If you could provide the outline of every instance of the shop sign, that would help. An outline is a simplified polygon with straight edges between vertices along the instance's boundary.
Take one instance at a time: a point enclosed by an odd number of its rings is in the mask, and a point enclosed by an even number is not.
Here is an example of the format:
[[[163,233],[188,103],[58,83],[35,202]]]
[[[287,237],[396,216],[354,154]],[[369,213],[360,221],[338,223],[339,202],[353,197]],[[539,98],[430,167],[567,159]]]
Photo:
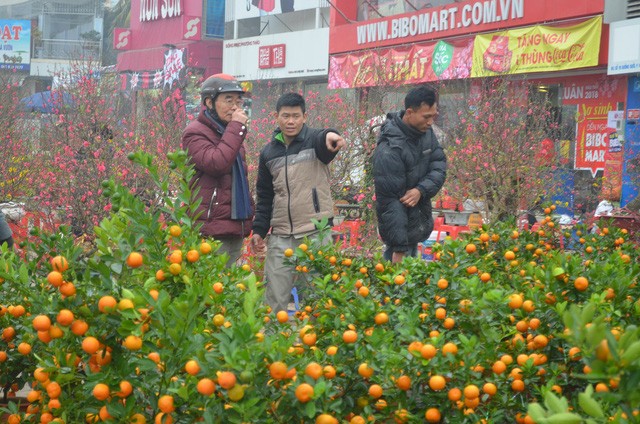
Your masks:
[[[635,73],[640,72],[640,18],[610,23],[609,44],[609,52],[607,73],[610,75]]]
[[[201,40],[201,19],[198,17],[185,17],[183,20],[184,27],[183,30],[183,39],[188,40]]]
[[[132,39],[131,41],[132,32],[129,28],[114,28],[113,48],[117,50],[131,50]]]
[[[625,143],[623,153],[624,157],[621,198],[620,203],[622,207],[637,199],[640,194],[640,186],[638,183],[640,176],[640,97],[638,94],[640,91],[640,77],[634,76],[628,78],[628,86],[627,109],[625,125]]]
[[[182,0],[140,0],[139,18],[140,22],[155,21],[155,20],[173,18],[183,14]]]
[[[563,105],[577,105],[577,120],[574,169],[589,170],[594,178],[598,170],[605,170],[607,155],[612,147],[616,151],[616,143],[610,146],[610,134],[617,134],[616,128],[611,128],[611,117],[617,116],[617,110],[623,106],[626,98],[626,84],[623,77],[608,77],[604,75],[595,75],[563,80],[563,88],[561,92]]]
[[[0,19],[0,41],[1,39],[0,50],[2,55],[0,58],[0,70],[30,70],[31,36],[31,20],[10,20]]]
[[[276,45],[260,46],[258,52],[258,65],[260,69],[279,68],[285,67],[286,63],[286,44],[278,44]]]
[[[475,37],[472,71],[472,77],[479,77],[536,72],[546,72],[594,66],[598,64],[599,51],[602,23],[602,17],[598,16],[590,19],[580,24],[566,27],[536,26],[479,35]]]
[[[547,1],[541,6],[541,0],[460,0],[441,6],[422,9],[405,14],[388,16],[363,22],[338,25],[331,27],[330,54],[374,48],[385,47],[480,33],[502,29],[535,24],[541,22],[581,18],[602,14],[604,7],[602,1],[562,0],[562,5],[554,5]]]
[[[232,75],[241,81],[247,81],[271,79],[315,77],[319,76],[326,77],[328,72],[328,28],[322,28],[292,33],[284,33],[230,40],[225,40],[223,47],[223,72]],[[313,49],[308,48],[312,45]]]
[[[351,54],[333,55],[330,59],[328,89],[407,84],[412,84],[429,81],[465,78],[470,77],[473,43],[472,38],[452,43],[448,43],[444,41],[418,44],[401,48],[391,48]]]

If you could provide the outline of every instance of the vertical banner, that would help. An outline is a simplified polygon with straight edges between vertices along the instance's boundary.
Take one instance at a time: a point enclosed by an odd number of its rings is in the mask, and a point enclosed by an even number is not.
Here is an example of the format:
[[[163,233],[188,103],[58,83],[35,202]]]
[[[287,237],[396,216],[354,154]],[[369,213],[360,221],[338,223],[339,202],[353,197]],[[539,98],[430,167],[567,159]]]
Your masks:
[[[614,202],[619,202],[621,198],[623,162],[623,152],[619,150],[617,151],[613,151],[609,150],[605,155],[605,162],[602,185],[602,199]]]
[[[628,93],[626,117],[625,132],[624,160],[622,181],[621,206],[624,206],[638,197],[640,189],[640,88],[640,78],[636,76],[628,78]]]
[[[623,105],[626,99],[626,83],[624,77],[608,77],[604,75],[595,75],[591,76],[582,76],[578,78],[563,79],[562,98],[562,105],[578,105],[574,169],[589,170],[594,178],[596,173],[605,169],[605,156],[609,149],[609,138],[614,129],[609,128],[609,113],[615,111]]]
[[[602,23],[602,16],[597,16],[577,25],[562,27],[554,27],[540,25],[529,27],[479,35],[475,36],[471,77],[480,77],[537,72],[545,72],[579,68],[599,65],[598,61]]]
[[[30,71],[31,47],[31,20],[14,20],[0,19],[0,40],[1,38],[0,48],[2,55],[0,58],[0,69],[5,69],[25,71]]]

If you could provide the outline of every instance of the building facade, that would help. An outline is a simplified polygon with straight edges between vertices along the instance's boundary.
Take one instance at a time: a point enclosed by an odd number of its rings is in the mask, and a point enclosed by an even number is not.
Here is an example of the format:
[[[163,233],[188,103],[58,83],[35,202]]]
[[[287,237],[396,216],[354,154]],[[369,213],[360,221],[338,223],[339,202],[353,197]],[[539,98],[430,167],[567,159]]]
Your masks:
[[[441,87],[441,114],[438,122],[445,131],[459,124],[457,99],[471,97],[481,78],[525,79],[530,85],[527,95],[533,100],[542,94],[552,120],[548,136],[561,166],[556,175],[564,186],[562,193],[554,196],[562,212],[572,215],[594,209],[600,199],[621,200],[621,164],[617,141],[624,138],[624,114],[627,107],[628,77],[607,72],[609,57],[609,23],[603,21],[618,7],[633,10],[633,0],[614,2],[602,0],[565,0],[559,8],[557,2],[545,0],[406,0],[351,1],[335,0],[331,12],[328,86],[332,88],[355,89],[368,95],[393,96],[393,90],[404,94],[411,85],[429,82]],[[390,97],[401,108],[401,96]]]
[[[177,84],[183,86],[187,83],[187,74],[202,76],[220,72],[222,67],[222,48],[224,5],[214,1],[194,1],[178,0],[167,2],[160,2],[156,0],[131,0],[130,28],[115,28],[113,44],[115,49],[119,50],[116,67],[121,76],[122,88],[127,90],[156,89],[171,89]]]
[[[61,83],[64,75],[69,73],[75,62],[91,62],[100,63],[103,27],[104,3],[100,0],[78,0],[73,2],[58,0],[11,0],[0,3],[0,13],[3,29],[3,55],[0,59],[0,69],[15,69],[32,92],[44,91]]]
[[[250,83],[253,94],[253,110],[271,109],[273,105],[262,104],[286,90],[319,91],[327,91],[330,7],[326,0],[255,0],[243,2],[226,0],[225,23],[226,27],[223,54],[223,72],[234,75],[238,80]]]

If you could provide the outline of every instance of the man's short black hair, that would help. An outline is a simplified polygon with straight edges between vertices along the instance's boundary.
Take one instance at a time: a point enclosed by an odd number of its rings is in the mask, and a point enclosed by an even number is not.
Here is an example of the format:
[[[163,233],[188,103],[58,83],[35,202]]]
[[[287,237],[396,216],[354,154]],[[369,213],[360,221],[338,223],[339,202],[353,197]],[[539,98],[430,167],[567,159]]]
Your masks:
[[[301,107],[303,114],[306,112],[306,106],[304,98],[299,94],[294,92],[290,92],[282,95],[278,100],[276,104],[276,111],[278,114],[282,107]]]
[[[405,100],[405,109],[419,109],[423,103],[430,107],[434,105],[437,101],[438,96],[437,92],[434,88],[428,85],[422,85],[413,89],[406,95]]]

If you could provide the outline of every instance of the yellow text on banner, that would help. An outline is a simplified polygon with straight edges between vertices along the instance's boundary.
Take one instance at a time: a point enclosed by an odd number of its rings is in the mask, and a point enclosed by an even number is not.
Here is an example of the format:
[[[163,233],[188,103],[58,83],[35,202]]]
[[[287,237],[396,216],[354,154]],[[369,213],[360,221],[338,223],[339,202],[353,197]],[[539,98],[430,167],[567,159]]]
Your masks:
[[[471,77],[479,77],[536,72],[545,72],[596,66],[598,61],[602,24],[602,16],[597,16],[574,26],[560,27],[553,27],[540,25],[524,28],[479,35],[475,36]]]

